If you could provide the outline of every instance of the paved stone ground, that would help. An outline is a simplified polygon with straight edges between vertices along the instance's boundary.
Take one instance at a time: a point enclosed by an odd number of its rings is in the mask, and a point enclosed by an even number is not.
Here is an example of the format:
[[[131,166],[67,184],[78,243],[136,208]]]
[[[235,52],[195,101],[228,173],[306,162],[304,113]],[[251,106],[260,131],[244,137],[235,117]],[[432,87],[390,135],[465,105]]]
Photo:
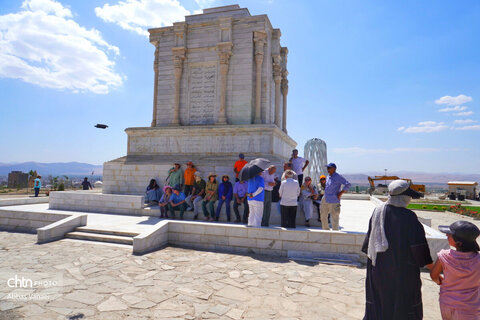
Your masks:
[[[0,319],[194,319],[359,319],[363,318],[365,269],[359,268],[295,262],[288,259],[253,255],[246,256],[197,251],[171,247],[143,256],[131,256],[131,247],[90,243],[72,240],[64,240],[41,245],[35,245],[36,235],[0,232],[0,274],[2,283],[0,287]],[[36,300],[26,301],[5,299],[12,289],[5,285],[5,273],[55,273],[63,276],[62,293],[47,300]],[[427,273],[422,273],[424,298],[425,319],[439,320],[438,286],[431,281]],[[36,294],[49,293],[44,289],[37,289]]]

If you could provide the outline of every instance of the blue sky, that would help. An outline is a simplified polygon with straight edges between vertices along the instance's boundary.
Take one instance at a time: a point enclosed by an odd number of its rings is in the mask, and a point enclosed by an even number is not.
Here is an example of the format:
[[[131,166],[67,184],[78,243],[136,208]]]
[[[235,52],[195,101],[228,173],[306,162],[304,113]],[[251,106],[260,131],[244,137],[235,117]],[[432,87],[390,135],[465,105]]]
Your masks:
[[[288,68],[289,72],[288,129],[290,136],[302,147],[309,138],[321,138],[327,142],[329,160],[337,163],[340,171],[349,173],[395,171],[455,172],[480,173],[480,41],[480,1],[270,1],[236,1],[242,7],[247,7],[252,15],[267,14],[273,25],[282,31],[281,45],[289,47]],[[126,127],[149,126],[151,121],[153,90],[153,48],[145,34],[146,28],[166,25],[202,8],[232,4],[225,1],[124,0],[64,1],[40,0],[12,1],[0,0],[0,121],[3,134],[0,139],[0,162],[20,162],[27,161],[50,162],[77,161],[99,164],[126,154]],[[110,127],[106,130],[94,129],[95,123],[107,123]]]

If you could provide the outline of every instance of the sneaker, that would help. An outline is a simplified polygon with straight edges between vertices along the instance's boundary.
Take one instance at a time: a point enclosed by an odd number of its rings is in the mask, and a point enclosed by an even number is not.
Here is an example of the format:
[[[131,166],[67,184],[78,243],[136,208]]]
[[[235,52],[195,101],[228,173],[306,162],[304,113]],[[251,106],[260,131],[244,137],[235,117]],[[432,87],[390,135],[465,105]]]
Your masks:
[[[164,218],[164,216],[165,215],[161,214],[160,218]]]
[[[193,219],[196,220],[198,219],[198,215],[194,215]]]
[[[305,225],[305,227],[310,227],[309,220],[306,220]]]

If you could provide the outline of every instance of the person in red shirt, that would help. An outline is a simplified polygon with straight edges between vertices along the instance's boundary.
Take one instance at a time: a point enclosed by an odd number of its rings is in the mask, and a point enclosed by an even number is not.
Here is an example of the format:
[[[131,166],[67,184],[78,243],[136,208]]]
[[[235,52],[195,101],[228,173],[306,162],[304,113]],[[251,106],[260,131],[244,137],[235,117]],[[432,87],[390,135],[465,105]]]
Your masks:
[[[238,179],[239,174],[242,169],[247,163],[247,161],[243,158],[245,158],[244,154],[240,153],[239,156],[239,160],[236,161],[234,165],[234,171],[236,175],[236,181],[239,181],[239,177]]]

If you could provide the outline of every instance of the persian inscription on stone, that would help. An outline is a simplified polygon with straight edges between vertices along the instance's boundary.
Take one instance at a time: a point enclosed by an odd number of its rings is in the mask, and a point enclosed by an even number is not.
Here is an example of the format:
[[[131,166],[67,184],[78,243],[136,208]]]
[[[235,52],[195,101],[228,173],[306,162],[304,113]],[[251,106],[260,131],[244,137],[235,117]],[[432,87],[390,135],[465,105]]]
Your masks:
[[[215,103],[216,73],[216,65],[210,65],[212,66],[192,67],[190,73],[190,124],[213,124],[214,122]]]

